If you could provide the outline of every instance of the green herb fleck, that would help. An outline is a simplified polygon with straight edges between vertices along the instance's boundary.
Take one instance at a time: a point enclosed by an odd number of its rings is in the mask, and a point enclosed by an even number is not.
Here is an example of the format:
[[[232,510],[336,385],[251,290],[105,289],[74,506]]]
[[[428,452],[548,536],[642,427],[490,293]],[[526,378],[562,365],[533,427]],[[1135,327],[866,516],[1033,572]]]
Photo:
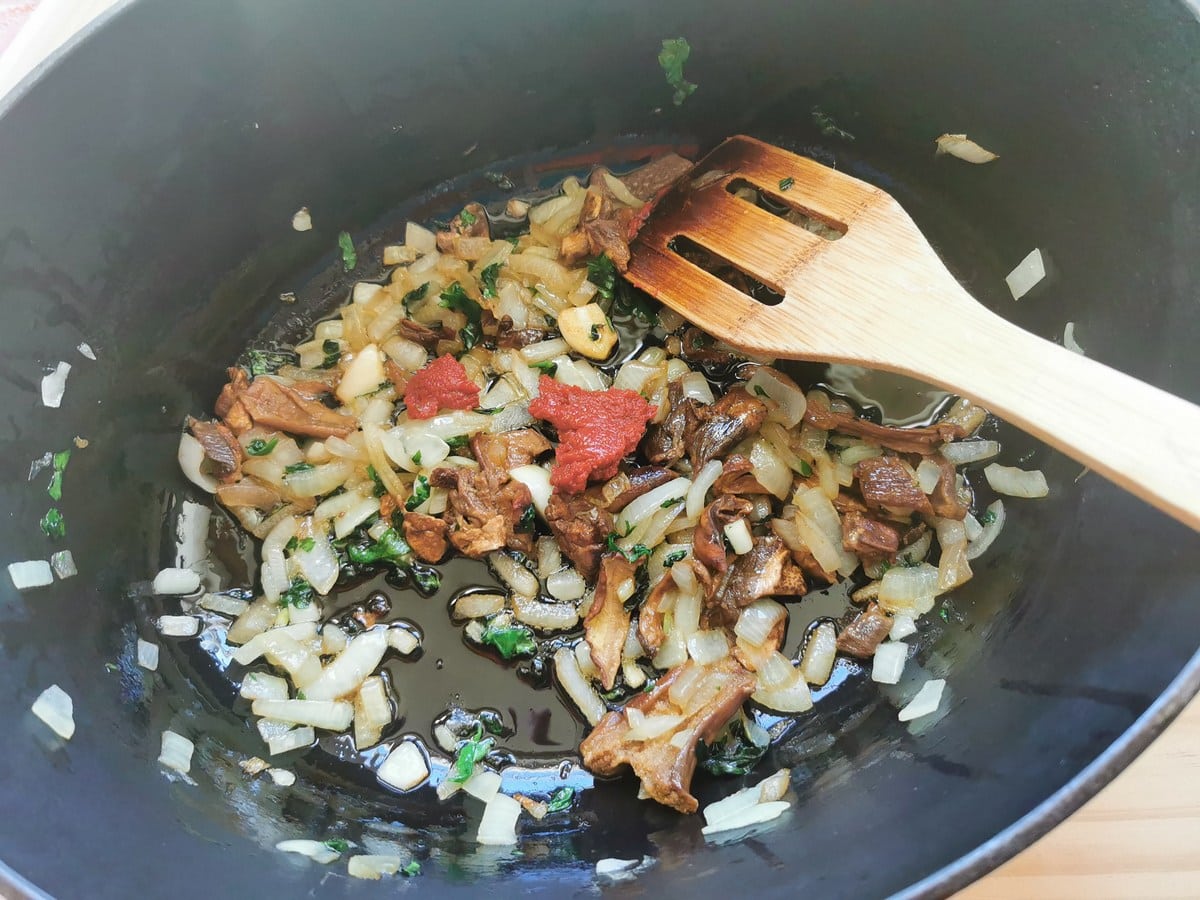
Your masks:
[[[482,307],[468,296],[460,283],[456,281],[440,294],[440,306],[463,313],[467,319],[467,323],[460,331],[460,337],[466,350],[470,350],[478,343],[482,336],[482,327],[481,323]]]
[[[392,562],[406,567],[411,562],[411,547],[395,528],[389,528],[382,533],[377,540],[367,543],[351,544],[346,549],[349,559],[356,564],[365,565],[380,562]]]
[[[480,274],[481,288],[482,297],[491,298],[497,296],[497,290],[496,281],[501,269],[501,263],[493,263],[482,270]]]
[[[70,449],[53,453],[52,462],[52,474],[47,489],[48,496],[57,501],[62,499],[62,493],[63,475],[71,457]]]
[[[410,312],[409,304],[422,300],[426,295],[430,284],[427,282],[420,286],[407,292],[403,297],[401,302],[407,312]]]
[[[307,700],[306,694],[301,690],[297,690],[295,699],[300,700]]]
[[[316,367],[319,369],[329,369],[335,366],[339,361],[341,357],[341,347],[337,340],[327,339],[322,342],[322,349],[324,356],[323,362]]]
[[[484,759],[494,744],[494,738],[482,738],[482,727],[477,725],[473,737],[464,742],[459,749],[447,780],[460,784],[466,782],[472,775],[478,762]]]
[[[565,786],[557,789],[552,793],[547,803],[547,812],[551,813],[555,812],[559,812],[569,808],[574,797],[575,791],[573,787]]]
[[[260,438],[255,438],[249,442],[246,448],[247,453],[251,456],[260,457],[270,454],[275,448],[278,443],[279,438],[273,438],[268,441]]]
[[[342,231],[338,237],[338,242],[341,252],[344,271],[349,272],[357,266],[357,255],[352,238],[348,232]]]
[[[945,622],[949,622],[950,617],[949,612],[945,607],[941,607],[938,612],[939,617]]]
[[[616,283],[616,269],[614,264],[605,252],[587,263],[588,276],[587,280],[596,286],[598,295],[605,300],[612,300],[614,296],[614,287]]]
[[[811,111],[813,121],[824,136],[829,137],[834,137],[849,141],[855,141],[855,136],[838,127],[831,117],[822,111],[820,107],[814,106]]]
[[[518,235],[514,235],[507,238],[507,239],[514,249],[518,247],[520,238]]]
[[[367,474],[374,484],[374,496],[378,497],[382,497],[388,492],[386,487],[382,481],[373,465],[369,464],[367,468]]]
[[[994,510],[988,509],[982,515],[979,520],[982,525],[988,525],[993,523],[996,518],[996,514]]]
[[[669,568],[678,562],[687,557],[687,550],[678,550],[667,554],[662,561],[665,568]]]
[[[703,769],[713,775],[745,775],[758,763],[765,754],[769,745],[758,746],[752,742],[746,732],[741,718],[732,723],[724,737],[705,748],[702,743],[696,747],[701,758],[700,764]]]
[[[531,630],[523,625],[517,625],[498,627],[488,624],[480,638],[481,643],[494,647],[505,660],[520,656],[531,656],[537,651],[537,645]]]
[[[553,377],[556,373],[557,369],[557,363],[552,360],[546,360],[532,364],[532,368],[537,369],[549,377]]]
[[[309,582],[302,578],[295,578],[291,583],[290,587],[280,595],[279,605],[283,607],[307,608],[315,597],[315,591]]]
[[[284,475],[288,475],[311,470],[315,468],[313,464],[305,461],[299,462],[284,467]]]
[[[535,527],[535,515],[536,511],[534,505],[530,504],[525,509],[514,530],[520,533],[530,533],[534,531]]]
[[[311,537],[307,537],[298,541],[298,549],[303,552],[311,552],[315,547],[315,539]]]
[[[421,464],[422,452],[419,450],[412,454],[411,461],[412,459],[413,464],[419,465]]]
[[[778,185],[780,190],[786,192],[794,185],[794,177],[789,176],[779,180]]]
[[[807,477],[811,476],[813,472],[811,465],[806,461],[800,459],[799,463],[801,476]]]
[[[292,364],[295,360],[294,354],[285,351],[251,350],[247,353],[250,375],[257,376],[267,374],[272,374],[279,370],[282,366]]]
[[[674,90],[672,99],[675,106],[680,106],[697,88],[696,84],[686,81],[683,76],[683,66],[690,56],[691,48],[686,39],[681,37],[662,40],[662,48],[658,56],[659,63],[664,72],[667,82]]]
[[[657,682],[657,679],[649,679],[643,688],[643,692],[648,694],[652,692],[656,686]]]
[[[685,497],[678,497],[676,498],[669,498],[660,504],[660,509],[668,509],[685,501]]]
[[[468,209],[464,208],[460,213],[458,218],[463,228],[468,228],[477,222],[477,216],[470,212]]]
[[[115,673],[120,671],[119,667],[117,664],[110,662],[105,662],[104,665],[105,670],[111,673]]]
[[[349,850],[350,846],[349,842],[343,839],[330,839],[323,842],[324,846],[337,853],[343,853]]]
[[[758,396],[767,399],[768,395],[764,388],[760,385],[754,385],[754,393]]]
[[[606,546],[609,551],[622,554],[629,562],[634,563],[650,555],[652,551],[647,547],[640,543],[635,543],[628,551],[624,551],[618,546],[616,542],[619,536],[614,532],[610,532],[606,539]],[[633,530],[630,527],[626,532],[626,537]]]
[[[405,504],[405,509],[410,512],[415,510],[429,499],[430,495],[430,485],[427,477],[419,474],[414,484],[413,494],[408,499]]]
[[[456,450],[461,449],[469,444],[469,438],[465,435],[460,435],[445,439],[450,450]]]
[[[413,566],[409,571],[409,575],[417,589],[427,595],[432,595],[440,588],[440,576],[436,570],[430,567]]]
[[[400,870],[403,875],[407,877],[415,877],[421,873],[421,865],[417,860],[412,860]]]
[[[600,338],[600,326],[597,324],[593,324],[590,329],[589,336],[591,341],[598,341]]]
[[[56,508],[51,507],[40,521],[41,530],[45,533],[47,537],[54,539],[63,539],[66,535],[66,528],[65,521],[60,511]]]

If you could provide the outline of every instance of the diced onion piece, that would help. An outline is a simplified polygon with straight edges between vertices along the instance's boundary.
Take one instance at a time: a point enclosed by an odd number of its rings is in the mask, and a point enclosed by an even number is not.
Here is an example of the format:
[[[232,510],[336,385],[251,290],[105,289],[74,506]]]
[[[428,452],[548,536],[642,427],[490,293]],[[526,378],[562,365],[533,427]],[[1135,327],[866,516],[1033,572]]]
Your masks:
[[[462,789],[468,794],[486,803],[499,793],[502,782],[502,778],[498,773],[484,769],[477,769],[463,785]]]
[[[1063,346],[1067,349],[1082,356],[1086,356],[1085,350],[1077,341],[1074,335],[1075,327],[1075,322],[1067,322],[1064,329],[1063,342]]]
[[[966,134],[943,134],[936,139],[937,148],[935,155],[947,154],[974,164],[981,164],[990,162],[998,158],[997,154],[987,150],[975,142],[967,138]]]
[[[752,699],[759,704],[769,709],[780,712],[795,713],[806,711],[812,707],[812,699],[807,685],[803,678],[796,678],[792,684],[782,688],[769,690],[758,690],[752,695]]]
[[[998,499],[987,507],[987,522],[976,539],[969,544],[965,555],[967,560],[972,560],[978,557],[988,550],[1004,526],[1006,517],[1005,507],[1002,501]]]
[[[540,587],[537,577],[512,557],[503,552],[498,551],[489,554],[487,558],[490,565],[497,575],[515,594],[528,599],[536,597]]]
[[[938,566],[938,593],[944,593],[970,580],[972,572],[965,555],[967,547],[966,527],[962,522],[951,519],[936,519],[935,524],[938,540],[941,547],[941,553]]]
[[[149,671],[153,671],[157,670],[159,662],[160,649],[158,645],[139,638],[136,645],[136,650],[137,662],[139,666]]]
[[[165,568],[156,575],[153,581],[153,592],[162,595],[183,595],[190,594],[198,590],[200,586],[200,578],[198,574],[190,569],[172,568]]]
[[[452,617],[459,620],[483,618],[499,612],[505,608],[505,596],[497,593],[472,592],[459,595],[453,602],[452,609]]]
[[[880,644],[875,651],[871,676],[873,681],[885,684],[894,684],[898,683],[907,659],[908,645],[902,642],[889,641]]]
[[[729,644],[724,630],[713,629],[697,631],[687,639],[687,646],[689,654],[698,664],[703,665],[714,663],[726,657],[729,653]]]
[[[753,548],[753,540],[745,519],[738,519],[724,526],[723,531],[734,553],[739,555],[747,553]]]
[[[785,499],[791,489],[793,478],[792,472],[784,458],[775,448],[771,442],[764,439],[755,440],[751,447],[749,458],[755,479],[774,496],[781,500]]]
[[[214,612],[235,617],[243,615],[250,607],[250,602],[223,594],[204,594],[197,603],[202,608]]]
[[[773,402],[773,407],[768,414],[768,418],[781,423],[787,428],[793,428],[801,422],[807,407],[805,395],[795,382],[786,375],[765,366],[759,366],[746,384],[746,389],[754,396],[764,396]]]
[[[933,492],[941,478],[941,468],[932,459],[923,459],[918,465],[915,471],[917,482],[923,492],[929,494]]]
[[[595,725],[607,712],[607,708],[601,699],[582,673],[574,650],[564,647],[556,651],[554,658],[556,678],[563,689],[591,725]]]
[[[331,623],[326,623],[321,630],[322,655],[335,655],[341,653],[348,644],[349,640],[345,632],[339,627]]]
[[[75,729],[73,717],[73,702],[71,697],[56,684],[52,684],[39,695],[32,705],[31,712],[44,723],[61,738],[68,740],[73,736]]]
[[[642,524],[657,512],[668,502],[682,500],[687,496],[693,482],[685,477],[679,477],[647,492],[626,505],[616,518],[616,533],[623,535]]]
[[[249,606],[233,623],[227,632],[226,641],[232,644],[244,644],[270,627],[278,614],[279,606],[265,597],[260,597]]]
[[[476,837],[478,844],[503,846],[517,843],[516,823],[522,809],[518,801],[504,794],[497,794],[486,804]]]
[[[735,817],[739,817],[748,810],[753,808],[763,801],[763,788],[765,781],[743,788],[720,800],[706,806],[702,812],[707,825],[713,826]]]
[[[686,495],[685,513],[688,518],[695,518],[699,516],[704,507],[707,494],[709,490],[721,474],[723,467],[721,462],[717,460],[709,460],[694,477]]]
[[[29,560],[8,564],[8,573],[16,589],[22,591],[52,584],[54,579],[50,565],[44,560]]]
[[[286,787],[294,784],[296,780],[295,774],[289,770],[277,768],[269,768],[267,772],[272,781],[277,785]]]
[[[787,792],[790,782],[790,771],[786,769],[781,769],[757,785],[760,803],[780,801]]]
[[[353,467],[350,462],[343,460],[336,461],[316,466],[310,469],[290,473],[285,476],[286,487],[294,495],[302,498],[315,497],[329,493],[341,486],[352,473]]]
[[[200,620],[196,617],[184,615],[164,615],[157,618],[157,629],[161,635],[173,637],[191,637],[199,633],[200,627]]]
[[[915,619],[911,616],[903,614],[896,614],[893,619],[893,625],[889,635],[890,640],[895,641],[900,641],[909,636],[916,633],[917,629]]]
[[[428,779],[430,772],[425,756],[420,747],[415,741],[403,741],[394,747],[377,771],[377,778],[387,786],[403,791],[409,791],[421,785]]]
[[[1041,251],[1035,247],[1005,278],[1014,300],[1020,300],[1041,281],[1045,278],[1046,272],[1045,265]]]
[[[52,372],[43,376],[41,380],[41,395],[44,406],[52,408],[59,408],[64,394],[68,375],[72,367],[69,363],[60,360]]]
[[[795,520],[801,538],[808,546],[820,565],[828,572],[836,571],[847,577],[857,569],[859,561],[856,555],[844,549],[842,543],[841,520],[830,499],[819,488],[801,488],[796,493],[794,500],[797,509]],[[822,455],[818,461],[818,466],[829,457]]]
[[[365,854],[350,857],[347,866],[347,873],[352,877],[367,880],[379,880],[385,875],[394,875],[399,871],[402,864],[401,857],[394,855],[369,855]]]
[[[157,761],[165,767],[185,775],[190,771],[191,762],[194,750],[194,745],[192,741],[170,730],[162,732],[161,741],[161,750]]]
[[[797,672],[793,664],[792,660],[776,650],[767,655],[757,670],[757,682],[760,689],[771,690],[785,687],[793,683],[797,678]]]
[[[539,514],[544,516],[546,505],[549,501],[552,490],[549,471],[541,466],[530,464],[513,468],[509,473],[512,479],[524,485],[528,488],[535,508]]]
[[[332,731],[343,731],[349,727],[353,718],[353,706],[349,703],[341,701],[308,699],[302,700],[271,700],[261,699],[253,701],[252,708],[253,714],[299,725],[305,725]]]
[[[1047,496],[1049,492],[1044,474],[1039,470],[1025,470],[993,463],[984,468],[984,474],[989,484],[997,493],[1024,498],[1038,498]]]
[[[354,703],[354,736],[356,748],[362,750],[377,743],[384,728],[392,721],[391,708],[384,679],[379,676],[370,676],[364,680],[360,687]]]
[[[570,349],[564,339],[556,338],[549,340],[527,345],[519,351],[520,358],[530,365],[547,361],[567,353]]]
[[[909,721],[935,712],[940,705],[946,682],[942,679],[931,679],[925,683],[908,704],[899,711],[898,715],[899,721]]]
[[[767,803],[759,803],[747,809],[740,814],[723,819],[713,825],[707,825],[701,830],[703,835],[708,836],[722,832],[735,830],[765,823],[777,818],[790,808],[790,803],[786,801],[776,801]]]
[[[404,244],[423,254],[434,252],[437,248],[436,235],[431,231],[416,223],[410,221],[406,225]]]
[[[574,603],[547,603],[534,598],[524,598],[515,594],[512,600],[515,619],[540,631],[562,631],[574,628],[578,624],[579,612]]]
[[[81,355],[90,360],[95,361],[97,358],[93,349],[87,342],[81,342],[76,348]]]
[[[654,739],[666,734],[670,734],[677,729],[684,719],[682,715],[665,714],[637,717],[636,722],[631,714],[639,711],[631,708],[626,711],[631,726],[625,736],[625,740],[633,742],[640,742]]]
[[[1001,448],[999,443],[993,440],[968,440],[944,444],[939,452],[948,461],[957,466],[989,459],[997,455]]]
[[[324,595],[333,589],[340,574],[339,562],[324,528],[313,529],[311,549],[298,549],[293,552],[292,559],[304,577],[318,594]],[[318,612],[314,607],[313,612]]]
[[[971,513],[967,513],[962,522],[964,528],[967,541],[972,542],[976,540],[982,532],[983,527],[978,520]]]
[[[51,554],[50,565],[55,574],[60,580],[77,575],[78,571],[71,550],[62,550]]]
[[[578,600],[583,596],[586,590],[586,585],[581,575],[573,569],[567,568],[549,575],[546,580],[546,588],[548,593],[557,600],[566,601]]]
[[[836,659],[836,629],[831,623],[823,622],[809,635],[800,663],[800,667],[804,680],[810,684],[819,686],[827,683]]]
[[[775,601],[768,599],[760,599],[743,608],[733,631],[738,638],[753,646],[762,646],[775,628],[787,615],[785,607]]]
[[[309,747],[315,740],[315,732],[311,726],[305,726],[292,729],[278,736],[267,739],[269,754],[273,756],[280,755],[294,750]]]
[[[185,432],[181,436],[177,455],[177,459],[181,469],[188,479],[197,486],[209,493],[216,493],[219,483],[216,478],[203,471],[202,466],[206,459],[203,447],[195,437]]]
[[[288,699],[289,690],[287,681],[279,676],[258,672],[249,672],[245,676],[239,689],[240,696],[246,699],[253,700],[265,699],[270,700],[284,700]]]
[[[680,383],[684,398],[690,398],[707,405],[712,404],[715,399],[710,384],[702,372],[689,372],[682,376]]]
[[[340,852],[331,848],[328,843],[314,840],[295,839],[280,841],[275,845],[275,849],[282,852],[289,852],[304,856],[319,864],[329,864],[340,858]]]
[[[301,686],[310,701],[334,700],[354,692],[359,686],[378,666],[388,647],[388,629],[377,628],[355,636],[344,651],[321,671],[320,675],[308,683]]]
[[[938,569],[925,563],[912,567],[893,567],[886,572],[881,580],[878,597],[879,604],[886,612],[901,613],[915,616],[929,612],[932,607],[938,591]]]
[[[292,225],[293,229],[299,232],[303,232],[311,230],[313,226],[309,209],[306,207],[302,207],[292,216]]]

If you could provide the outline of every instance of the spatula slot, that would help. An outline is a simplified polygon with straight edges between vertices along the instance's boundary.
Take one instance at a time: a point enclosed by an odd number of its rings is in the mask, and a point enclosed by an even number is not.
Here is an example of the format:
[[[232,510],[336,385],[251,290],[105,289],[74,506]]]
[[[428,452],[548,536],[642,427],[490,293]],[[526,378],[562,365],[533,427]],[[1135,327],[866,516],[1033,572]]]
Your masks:
[[[845,225],[820,215],[789,197],[782,186],[788,182],[785,178],[778,190],[763,188],[744,178],[734,178],[727,184],[726,190],[736,198],[751,204],[824,239],[834,241],[842,238],[848,229]],[[792,189],[792,185],[788,184],[788,189]]]
[[[777,305],[784,299],[781,291],[769,286],[729,261],[685,235],[677,235],[667,243],[669,249],[684,260],[707,272],[751,298],[767,306]]]

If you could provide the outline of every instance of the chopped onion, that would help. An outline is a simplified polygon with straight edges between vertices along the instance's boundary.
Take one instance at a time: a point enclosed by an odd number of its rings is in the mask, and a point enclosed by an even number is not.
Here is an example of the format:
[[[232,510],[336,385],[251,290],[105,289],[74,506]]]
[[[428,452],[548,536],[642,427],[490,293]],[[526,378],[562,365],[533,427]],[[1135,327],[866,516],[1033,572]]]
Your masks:
[[[791,660],[778,651],[773,651],[763,659],[757,670],[757,683],[759,688],[763,690],[773,690],[783,688],[790,685],[797,680],[798,673]]]
[[[775,601],[768,599],[760,599],[743,608],[734,627],[736,637],[755,647],[762,646],[767,640],[771,632],[788,615],[785,607]]]
[[[264,654],[271,663],[287,671],[294,684],[307,692],[310,684],[322,676],[322,670],[319,658],[295,638],[280,631],[284,629],[274,629],[256,636],[240,647],[233,655],[233,660],[245,666]]]
[[[330,847],[328,843],[314,840],[295,839],[280,841],[274,846],[277,851],[293,853],[304,856],[319,864],[329,864],[339,859],[341,854]]]
[[[925,614],[931,610],[938,590],[938,569],[926,563],[913,567],[893,567],[886,572],[880,582],[878,597],[879,604],[885,611],[895,614],[900,613],[914,616]]]
[[[157,618],[157,629],[161,635],[173,637],[191,637],[199,633],[200,627],[200,620],[196,617],[184,615],[164,615]]]
[[[902,642],[889,641],[880,644],[874,653],[871,677],[873,681],[885,684],[894,684],[898,683],[907,659],[908,645]]]
[[[392,717],[391,707],[385,683],[382,677],[376,675],[366,678],[360,687],[354,703],[354,736],[356,748],[362,750],[377,743],[384,727],[391,723]]]
[[[70,550],[64,550],[55,552],[51,555],[50,566],[59,579],[63,580],[78,574],[78,570],[74,561],[73,556]]]
[[[895,641],[900,641],[909,636],[916,633],[917,629],[915,619],[911,616],[903,614],[898,614],[893,617],[893,625],[889,635],[890,640]]]
[[[559,684],[591,725],[595,725],[607,712],[606,706],[581,672],[575,653],[572,649],[564,647],[556,651],[554,658],[556,678]]]
[[[345,632],[339,627],[331,623],[326,623],[321,630],[322,655],[335,655],[344,651],[349,641]]]
[[[652,665],[658,669],[670,669],[687,661],[688,657],[686,642],[686,636],[681,629],[676,627],[671,630],[655,655],[652,660]]]
[[[882,448],[878,445],[867,443],[856,443],[843,448],[838,455],[839,462],[843,465],[852,467],[862,460],[882,455]]]
[[[975,142],[967,138],[965,134],[943,134],[936,139],[937,148],[934,155],[948,154],[974,164],[981,164],[990,162],[998,158],[998,155],[987,150]]]
[[[925,683],[908,704],[899,711],[898,717],[900,721],[909,721],[927,715],[936,711],[940,705],[946,682],[942,679],[931,679]]]
[[[410,221],[406,225],[404,244],[423,254],[435,252],[437,248],[436,235],[431,231],[416,223]]]
[[[797,529],[802,540],[806,543],[818,562],[826,571],[839,573],[848,576],[856,570],[859,564],[858,557],[843,548],[842,541],[841,520],[830,499],[819,488],[802,488],[796,492],[794,500],[797,510],[795,518]],[[818,461],[818,465],[829,458],[822,456]]]
[[[502,594],[486,592],[471,592],[462,594],[455,598],[452,604],[452,617],[459,620],[483,618],[499,612],[505,608],[505,598]]]
[[[272,781],[277,785],[287,787],[293,785],[296,780],[295,774],[289,770],[277,768],[269,768],[267,772]]]
[[[534,506],[538,513],[544,516],[546,505],[549,501],[552,490],[549,471],[541,466],[530,464],[513,468],[509,473],[512,479],[525,485],[529,490]]]
[[[32,713],[44,723],[61,738],[68,740],[73,736],[75,729],[73,717],[73,702],[71,697],[56,684],[52,684],[40,694],[31,707]]]
[[[308,699],[302,700],[274,700],[260,699],[252,702],[252,714],[298,725],[309,725],[315,728],[336,731],[344,731],[349,727],[353,719],[353,706],[349,703],[341,701]]]
[[[753,548],[753,540],[745,519],[738,519],[723,527],[724,536],[728,539],[733,552],[738,555],[747,553]]]
[[[489,554],[487,558],[489,564],[498,577],[512,590],[514,594],[529,599],[536,597],[540,587],[537,577],[512,557],[501,551],[497,551]]]
[[[328,594],[335,585],[340,574],[340,568],[338,558],[331,545],[328,534],[323,528],[314,529],[311,536],[312,544],[311,549],[298,549],[294,551],[292,558],[301,573],[317,593],[323,595]]]
[[[360,634],[353,638],[342,653],[321,671],[320,675],[309,683],[300,685],[310,701],[332,700],[353,693],[378,666],[388,647],[388,629],[377,628]]]
[[[191,762],[194,750],[194,745],[192,741],[170,730],[162,732],[161,743],[161,751],[157,761],[163,766],[185,775],[190,771]]]
[[[991,488],[998,493],[1023,498],[1038,498],[1047,496],[1049,492],[1044,474],[1039,470],[1024,470],[993,463],[984,468],[984,474]]]
[[[768,690],[758,690],[752,696],[752,700],[769,709],[780,712],[791,713],[805,712],[812,707],[812,698],[804,678],[796,678],[793,684],[783,688]]]
[[[309,209],[306,207],[302,207],[292,216],[292,225],[293,229],[299,232],[303,232],[311,230],[313,226]]]
[[[695,475],[686,495],[686,515],[689,519],[698,517],[703,509],[708,492],[722,472],[723,467],[721,462],[717,460],[711,460],[701,468],[700,472]]]
[[[640,742],[654,739],[667,734],[673,733],[684,720],[684,716],[668,714],[645,716],[635,716],[639,711],[631,707],[627,707],[626,712],[630,727],[623,739],[632,742]]]
[[[265,699],[272,700],[287,700],[289,693],[287,680],[274,675],[258,672],[249,672],[245,676],[239,689],[240,696],[246,699],[253,700]]]
[[[380,880],[383,875],[394,875],[399,871],[402,864],[401,858],[396,855],[364,855],[351,856],[347,865],[347,873],[352,877],[368,880]]]
[[[49,563],[43,560],[29,560],[8,564],[8,571],[15,588],[20,591],[49,585],[53,583],[54,579]]]
[[[712,825],[706,825],[701,831],[706,837],[717,833],[736,830],[767,822],[777,818],[790,808],[790,803],[786,801],[776,801],[767,803],[758,803],[739,814],[725,818]]]
[[[519,621],[541,631],[561,631],[573,628],[578,624],[579,613],[574,603],[546,603],[534,598],[528,599],[515,594],[513,600],[514,618]]]
[[[1044,260],[1041,251],[1035,247],[1006,277],[1006,281],[1014,300],[1020,300],[1041,281],[1045,278],[1046,272]]]
[[[279,606],[266,597],[260,597],[251,604],[231,625],[226,635],[227,642],[234,644],[244,644],[270,627],[278,614]]]
[[[462,785],[462,789],[468,794],[486,803],[499,793],[502,782],[502,778],[498,773],[484,769],[477,769],[473,775]]]
[[[293,472],[285,476],[285,486],[294,496],[304,498],[315,497],[329,493],[342,485],[352,473],[354,467],[349,461],[340,460],[316,466],[310,469]]]
[[[690,398],[706,405],[712,404],[715,399],[710,384],[702,372],[689,372],[681,377],[680,383],[684,398]]]
[[[780,422],[787,428],[793,428],[799,424],[803,418],[807,405],[804,393],[791,378],[771,368],[759,366],[746,384],[746,388],[753,396],[764,396],[772,401],[773,407],[768,414],[768,418]]]
[[[777,452],[772,443],[764,439],[759,439],[752,444],[749,459],[755,479],[775,497],[782,500],[786,498],[791,489],[793,478],[792,472],[784,458]]]
[[[827,682],[836,660],[836,629],[831,623],[823,622],[809,635],[800,663],[800,670],[805,681],[810,684],[820,686]]]
[[[64,361],[59,361],[53,372],[43,376],[41,383],[41,395],[44,406],[52,408],[58,408],[65,392],[67,378],[72,366]]]
[[[269,754],[273,756],[280,755],[298,749],[309,747],[316,741],[315,732],[311,726],[305,726],[298,728],[293,728],[279,735],[267,739]]]
[[[969,544],[965,555],[967,560],[973,560],[988,550],[1004,526],[1006,515],[1005,507],[1002,501],[998,499],[987,507],[987,524],[983,525],[978,537]]]
[[[617,515],[615,525],[618,534],[624,535],[640,525],[662,509],[665,503],[685,499],[693,483],[686,477],[679,477],[643,494],[632,501]]]
[[[940,452],[945,459],[956,466],[981,461],[994,457],[999,453],[1001,448],[998,442],[991,440],[970,440],[950,443],[943,445]]]
[[[570,349],[565,340],[557,338],[528,345],[519,351],[520,358],[529,365],[545,362],[568,353]]]
[[[202,608],[214,612],[235,617],[243,615],[250,607],[249,602],[223,594],[203,594],[197,604]]]
[[[156,671],[159,663],[160,649],[158,645],[139,638],[136,645],[136,652],[137,662],[139,666],[149,671]]]
[[[978,538],[982,531],[983,527],[978,520],[969,511],[962,520],[967,541],[972,542]]]
[[[1074,336],[1075,326],[1075,322],[1067,322],[1064,329],[1063,342],[1063,346],[1067,349],[1082,356],[1086,355],[1084,348],[1078,343]]]
[[[929,494],[933,492],[941,478],[941,468],[932,459],[922,459],[915,471],[917,483],[925,494]]]
[[[578,600],[583,596],[586,590],[586,585],[581,575],[573,569],[567,568],[549,575],[546,580],[546,588],[548,593],[557,600],[566,601]]]
[[[217,479],[203,471],[202,466],[206,459],[203,447],[195,437],[186,432],[181,435],[177,456],[178,462],[183,473],[197,486],[209,493],[215,493],[219,484]]]
[[[724,630],[713,629],[697,631],[687,639],[687,646],[689,654],[698,664],[703,665],[714,663],[729,655],[729,644]]]
[[[81,355],[90,360],[95,361],[97,358],[93,349],[87,342],[81,342],[76,348]]]
[[[183,595],[190,594],[198,590],[200,586],[200,578],[198,574],[190,569],[172,568],[165,568],[156,575],[153,581],[153,592],[162,595]]]
[[[965,555],[967,548],[966,529],[964,523],[956,520],[940,518],[934,521],[941,552],[938,567],[938,594],[946,592],[970,580],[972,573]]]
[[[503,846],[517,843],[516,823],[522,809],[518,801],[504,794],[497,794],[486,804],[476,837],[478,844]]]
[[[425,756],[420,747],[415,741],[402,741],[393,748],[377,771],[377,778],[387,786],[403,791],[409,791],[421,785],[428,779],[430,772]]]

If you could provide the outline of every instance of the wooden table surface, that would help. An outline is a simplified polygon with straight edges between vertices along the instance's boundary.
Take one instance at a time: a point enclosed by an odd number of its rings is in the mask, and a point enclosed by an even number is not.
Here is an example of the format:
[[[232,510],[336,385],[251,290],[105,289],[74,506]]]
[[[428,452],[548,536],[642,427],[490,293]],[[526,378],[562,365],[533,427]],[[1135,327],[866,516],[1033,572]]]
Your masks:
[[[956,900],[989,900],[1019,898],[1038,900],[1200,898],[1200,700],[1196,700],[1134,764],[1081,810],[1008,863],[957,895]],[[0,93],[113,0],[0,0],[0,51],[14,40],[21,21],[36,7],[41,7],[30,31],[0,60]]]

